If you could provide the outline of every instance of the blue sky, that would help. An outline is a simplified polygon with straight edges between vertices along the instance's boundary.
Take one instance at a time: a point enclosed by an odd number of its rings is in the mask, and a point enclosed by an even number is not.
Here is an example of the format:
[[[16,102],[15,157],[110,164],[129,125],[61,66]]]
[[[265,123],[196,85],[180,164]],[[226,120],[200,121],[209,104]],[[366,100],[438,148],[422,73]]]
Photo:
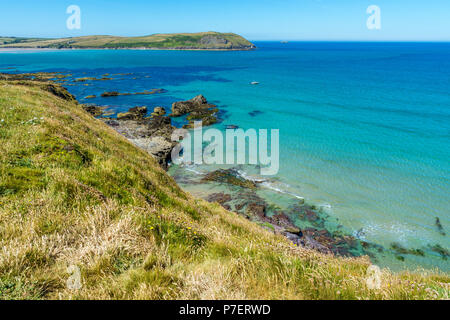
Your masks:
[[[0,0],[0,36],[32,36],[53,37],[107,34],[128,36],[158,33],[211,31],[234,32],[242,35],[251,40],[361,40],[450,41],[450,0],[264,0],[188,0],[69,0]],[[72,4],[80,6],[82,15],[81,30],[70,30],[66,28],[66,21],[69,16],[66,12],[67,7]],[[369,30],[366,26],[366,21],[369,16],[366,12],[368,5],[378,5],[381,10],[381,30]]]

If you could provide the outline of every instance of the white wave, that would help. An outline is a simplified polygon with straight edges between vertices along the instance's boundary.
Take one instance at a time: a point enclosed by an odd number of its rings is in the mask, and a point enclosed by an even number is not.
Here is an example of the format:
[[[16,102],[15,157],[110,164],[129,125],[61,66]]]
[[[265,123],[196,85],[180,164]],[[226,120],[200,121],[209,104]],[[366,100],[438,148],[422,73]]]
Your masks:
[[[262,183],[268,180],[265,179],[257,178],[256,178],[247,174],[245,171],[241,170],[237,170],[237,173],[243,178],[247,180],[252,181],[256,183]]]
[[[369,224],[361,229],[353,232],[353,235],[357,238],[361,240],[370,240],[383,238],[388,239],[394,240],[402,244],[407,244],[411,241],[417,239],[417,231],[411,226],[403,223],[395,222],[393,223],[373,224]]]
[[[199,175],[204,175],[204,172],[202,172],[198,170],[197,171],[197,167],[198,166],[187,163],[185,163],[181,166],[187,171],[192,172]]]
[[[272,183],[266,181],[266,182],[261,183],[261,185],[268,189],[275,191],[282,194],[286,194],[294,197],[300,200],[304,200],[304,197],[301,196],[276,186]]]

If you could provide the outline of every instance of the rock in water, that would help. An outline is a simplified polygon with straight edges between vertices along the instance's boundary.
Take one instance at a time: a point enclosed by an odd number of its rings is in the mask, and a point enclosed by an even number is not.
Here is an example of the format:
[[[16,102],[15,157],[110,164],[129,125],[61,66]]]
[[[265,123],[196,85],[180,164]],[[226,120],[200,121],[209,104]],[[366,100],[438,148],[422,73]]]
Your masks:
[[[255,182],[246,179],[240,176],[236,170],[230,169],[220,169],[209,173],[202,178],[202,182],[208,182],[208,181],[221,183],[225,183],[231,185],[237,186],[243,188],[256,189],[257,186]]]
[[[129,112],[120,113],[117,115],[117,119],[120,120],[142,120],[147,113],[147,107],[143,106],[144,107],[137,107],[131,108],[127,111]]]
[[[215,105],[209,104],[208,103],[206,99],[203,95],[198,95],[190,100],[174,102],[172,105],[172,117],[176,117],[180,116],[185,115],[195,110],[201,109],[212,108],[216,107]]]
[[[83,109],[95,117],[100,116],[102,115],[105,108],[106,107],[102,107],[94,105],[82,105]]]
[[[442,225],[440,221],[439,217],[436,217],[435,224],[437,226],[438,230],[441,235],[445,236],[446,234]]]
[[[166,114],[166,110],[162,107],[155,107],[151,115],[152,117],[163,116]]]

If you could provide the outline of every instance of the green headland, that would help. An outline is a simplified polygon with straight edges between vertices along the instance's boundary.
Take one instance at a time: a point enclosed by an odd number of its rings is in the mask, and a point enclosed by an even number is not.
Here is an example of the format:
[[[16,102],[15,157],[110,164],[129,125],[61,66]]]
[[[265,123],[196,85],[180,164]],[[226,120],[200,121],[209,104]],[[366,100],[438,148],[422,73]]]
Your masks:
[[[5,37],[0,37],[0,48],[25,48],[76,49],[98,48],[109,49],[125,49],[129,48],[162,49],[209,50],[247,50],[255,48],[253,44],[241,36],[233,33],[205,32],[199,33],[188,33],[158,34],[136,37],[125,37],[98,35],[68,38],[50,39],[25,38]]]

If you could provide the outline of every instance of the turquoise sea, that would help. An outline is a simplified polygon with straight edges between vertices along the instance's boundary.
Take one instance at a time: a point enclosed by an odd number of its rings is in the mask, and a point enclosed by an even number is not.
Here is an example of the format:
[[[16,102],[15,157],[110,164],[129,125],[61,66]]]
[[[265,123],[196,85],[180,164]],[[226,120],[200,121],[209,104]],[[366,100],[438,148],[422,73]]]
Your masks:
[[[280,171],[275,177],[267,177],[258,193],[275,206],[288,210],[302,198],[328,216],[330,228],[341,229],[357,238],[384,246],[386,250],[376,256],[376,263],[396,270],[421,267],[450,271],[450,261],[431,248],[437,245],[450,251],[450,43],[411,43],[255,42],[258,50],[225,52],[118,50],[81,50],[0,52],[0,72],[61,71],[75,78],[110,74],[113,80],[69,83],[67,87],[81,102],[107,105],[116,112],[140,105],[169,107],[175,101],[189,99],[200,93],[220,108],[223,121],[214,127],[224,130],[226,125],[236,125],[243,129],[254,128],[280,129]],[[193,167],[172,167],[169,172],[178,178],[181,186],[196,195],[204,196],[219,189],[189,183],[189,179],[216,168],[206,165]],[[163,87],[167,91],[161,94],[100,98],[85,100],[85,96],[109,91],[134,92]],[[403,262],[389,248],[396,242],[405,248],[423,250],[425,256],[405,254]],[[252,166],[240,166],[242,175],[261,179]],[[439,231],[435,224],[438,216],[446,234]],[[260,85],[249,85],[256,80]]]

